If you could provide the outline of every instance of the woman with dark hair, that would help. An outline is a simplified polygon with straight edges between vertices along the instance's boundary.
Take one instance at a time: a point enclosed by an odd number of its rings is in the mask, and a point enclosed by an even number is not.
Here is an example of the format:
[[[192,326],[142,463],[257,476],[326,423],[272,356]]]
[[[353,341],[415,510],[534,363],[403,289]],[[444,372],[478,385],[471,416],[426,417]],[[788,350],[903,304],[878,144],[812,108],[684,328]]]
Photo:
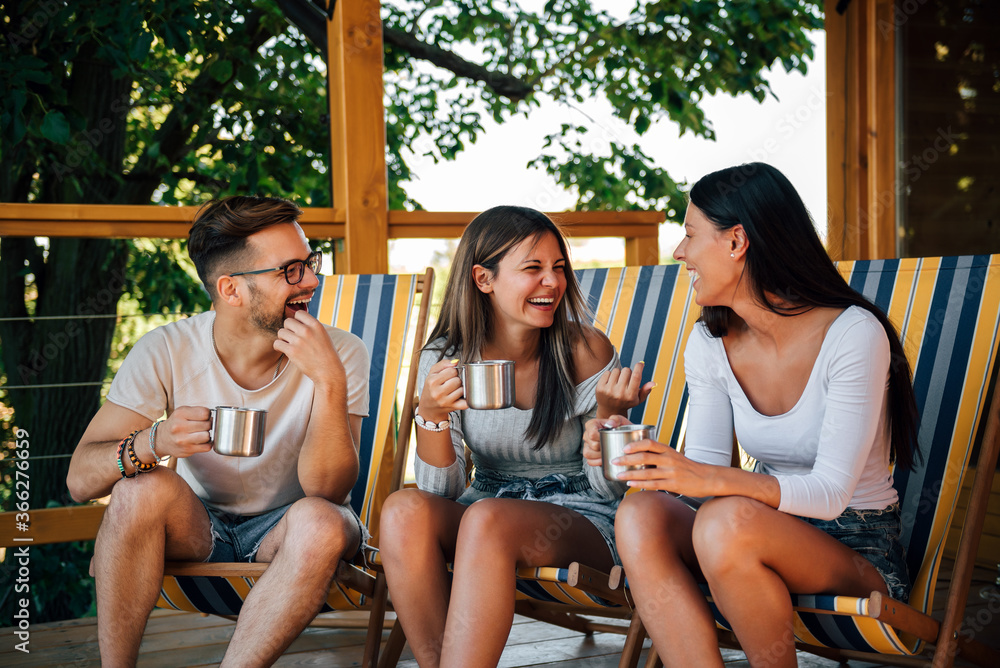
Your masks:
[[[544,214],[527,208],[503,206],[481,213],[465,230],[453,264],[438,321],[421,356],[418,383],[422,388],[417,412],[416,489],[404,489],[389,496],[382,513],[381,553],[394,608],[420,666],[490,666],[498,663],[514,616],[516,567],[565,566],[576,560],[601,569],[615,564],[613,517],[626,485],[605,481],[598,470],[585,466],[581,451],[585,420],[626,411],[647,395],[653,384],[641,387],[641,369],[621,369],[613,346],[603,334],[587,324],[586,305],[570,265],[566,242],[558,228]],[[499,410],[468,410],[457,365],[489,358],[515,361],[515,406]],[[471,451],[476,475],[466,488],[465,443]],[[449,578],[447,563],[453,562],[453,578]]]
[[[688,269],[703,313],[685,345],[685,366],[690,396],[684,455],[650,439],[633,444],[619,463],[654,466],[620,475],[630,486],[669,494],[629,494],[616,517],[617,543],[638,611],[667,666],[722,666],[713,616],[698,583],[707,582],[715,604],[733,628],[752,666],[796,666],[790,594],[836,593],[866,598],[874,590],[905,602],[910,585],[901,544],[899,507],[890,465],[910,466],[916,441],[917,411],[908,365],[897,334],[884,314],[845,282],[825,252],[802,201],[788,180],[770,165],[754,163],[710,173],[693,186],[685,219],[685,236],[673,255]],[[598,427],[624,421],[623,417],[589,422],[584,452],[591,464],[599,463]],[[753,472],[730,467],[734,431],[743,449],[758,462]]]

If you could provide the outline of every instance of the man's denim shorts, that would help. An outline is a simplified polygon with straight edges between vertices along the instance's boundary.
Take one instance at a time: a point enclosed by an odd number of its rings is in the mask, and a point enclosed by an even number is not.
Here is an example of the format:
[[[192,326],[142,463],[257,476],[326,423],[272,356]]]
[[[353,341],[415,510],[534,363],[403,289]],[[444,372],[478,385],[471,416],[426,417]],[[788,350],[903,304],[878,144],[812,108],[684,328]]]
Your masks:
[[[875,567],[885,581],[890,597],[901,602],[907,602],[911,585],[906,564],[905,551],[900,539],[901,526],[899,504],[894,504],[882,510],[849,508],[832,521],[801,517],[804,521],[822,530],[857,552]]]
[[[248,516],[236,515],[211,507],[202,499],[203,505],[208,513],[211,524],[212,538],[212,552],[205,562],[253,562],[262,541],[278,523],[290,507],[291,503],[259,515]]]

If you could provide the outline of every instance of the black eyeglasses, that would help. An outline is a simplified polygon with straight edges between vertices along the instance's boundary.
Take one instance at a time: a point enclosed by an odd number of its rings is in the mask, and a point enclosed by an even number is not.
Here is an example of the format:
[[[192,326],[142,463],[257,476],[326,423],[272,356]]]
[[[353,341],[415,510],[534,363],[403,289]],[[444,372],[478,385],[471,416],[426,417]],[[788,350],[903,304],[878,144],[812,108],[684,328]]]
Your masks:
[[[273,268],[251,271],[238,272],[229,274],[230,277],[245,275],[254,275],[277,271],[283,271],[286,282],[290,285],[295,285],[301,282],[304,277],[306,266],[316,275],[320,273],[322,265],[322,253],[319,251],[314,251],[304,260],[295,260],[283,266]]]

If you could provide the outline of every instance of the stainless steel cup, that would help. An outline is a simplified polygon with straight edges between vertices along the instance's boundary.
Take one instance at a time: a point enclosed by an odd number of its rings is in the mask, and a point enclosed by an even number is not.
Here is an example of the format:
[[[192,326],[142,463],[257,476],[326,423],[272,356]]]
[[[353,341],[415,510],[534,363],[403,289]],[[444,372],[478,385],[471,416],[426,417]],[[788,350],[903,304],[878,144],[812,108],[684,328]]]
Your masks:
[[[213,448],[217,453],[228,456],[255,457],[261,455],[263,451],[267,410],[224,406],[212,408]]]
[[[468,363],[459,368],[467,403],[471,409],[490,410],[509,408],[515,403],[514,362],[507,360],[489,360],[485,361]]]
[[[623,466],[610,464],[612,460],[625,454],[624,449],[627,444],[648,438],[652,438],[653,427],[646,425],[621,425],[621,426],[599,430],[599,434],[602,454],[602,468],[604,477],[613,481],[619,481],[618,475],[626,471],[650,468],[646,465]]]

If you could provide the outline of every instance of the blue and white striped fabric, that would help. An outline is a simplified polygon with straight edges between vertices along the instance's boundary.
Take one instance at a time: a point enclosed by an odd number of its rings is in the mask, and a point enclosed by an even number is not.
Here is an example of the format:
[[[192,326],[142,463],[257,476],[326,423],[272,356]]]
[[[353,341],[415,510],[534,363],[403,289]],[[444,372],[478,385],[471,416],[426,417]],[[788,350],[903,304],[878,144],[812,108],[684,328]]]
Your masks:
[[[624,367],[644,361],[643,381],[656,381],[656,386],[644,402],[630,411],[632,421],[658,426],[660,439],[676,448],[682,433],[682,419],[687,402],[682,359],[683,345],[700,312],[694,301],[689,277],[680,265],[580,270],[576,272],[582,291],[595,318],[593,324],[606,333],[617,349]],[[525,568],[518,571],[517,587],[519,598],[597,608],[615,606],[599,597],[570,586],[567,582],[568,570],[553,568]]]
[[[1000,256],[979,255],[973,256],[871,261],[841,262],[836,267],[850,284],[882,308],[899,331],[914,375],[913,382],[921,417],[918,438],[922,461],[910,471],[894,471],[894,483],[899,493],[903,528],[902,536],[913,586],[908,604],[917,611],[930,615],[943,550],[974,445],[985,424],[986,399],[995,373],[1000,319]],[[872,618],[878,611],[869,609],[869,599],[831,595],[793,595],[796,640],[807,645],[894,655],[909,655],[921,653],[925,642]],[[686,407],[686,394],[675,416],[664,410],[665,425],[673,425],[670,443],[674,448],[683,432],[683,412]],[[672,383],[683,383],[683,366],[672,367]],[[676,332],[665,334],[663,347],[677,346]],[[720,627],[730,628],[714,603],[710,604]],[[648,401],[644,415],[651,415]]]
[[[420,277],[415,275],[335,275],[321,277],[321,283],[310,305],[310,312],[321,321],[357,335],[365,344],[371,358],[369,415],[362,423],[359,457],[362,465],[358,480],[352,492],[352,506],[368,527],[372,522],[374,488],[380,477],[380,469],[385,464],[391,466],[392,452],[388,452],[387,464],[383,460],[385,442],[391,428],[395,430],[395,399],[417,284]]]
[[[377,500],[388,495],[396,426],[395,404],[397,387],[411,325],[415,296],[420,275],[334,275],[320,278],[321,283],[310,305],[310,313],[323,322],[353,333],[364,341],[371,359],[369,386],[369,415],[362,422],[359,450],[360,468],[358,481],[352,491],[351,504],[372,533],[377,534]],[[256,578],[245,576],[165,576],[157,607],[224,615],[237,615]],[[366,596],[334,581],[322,612],[355,609],[367,604]]]

